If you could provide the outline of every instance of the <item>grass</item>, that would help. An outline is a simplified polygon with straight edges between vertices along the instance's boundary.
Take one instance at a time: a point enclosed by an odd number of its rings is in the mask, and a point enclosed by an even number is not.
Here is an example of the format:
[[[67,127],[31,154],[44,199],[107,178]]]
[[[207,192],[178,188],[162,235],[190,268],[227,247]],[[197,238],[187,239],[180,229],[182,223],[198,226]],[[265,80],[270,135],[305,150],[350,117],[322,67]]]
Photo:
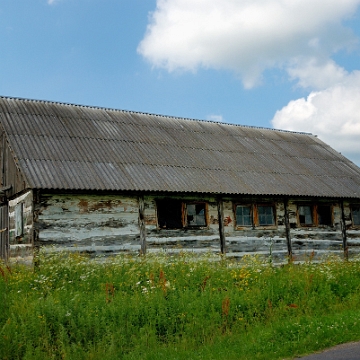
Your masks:
[[[248,359],[285,359],[319,350],[335,344],[360,339],[360,261],[346,262],[333,258],[318,264],[288,265],[276,268],[255,258],[246,258],[240,263],[209,255],[195,257],[184,253],[174,257],[163,254],[138,258],[124,256],[97,261],[75,254],[58,253],[51,255],[40,254],[39,265],[33,269],[24,266],[0,264],[0,359]]]

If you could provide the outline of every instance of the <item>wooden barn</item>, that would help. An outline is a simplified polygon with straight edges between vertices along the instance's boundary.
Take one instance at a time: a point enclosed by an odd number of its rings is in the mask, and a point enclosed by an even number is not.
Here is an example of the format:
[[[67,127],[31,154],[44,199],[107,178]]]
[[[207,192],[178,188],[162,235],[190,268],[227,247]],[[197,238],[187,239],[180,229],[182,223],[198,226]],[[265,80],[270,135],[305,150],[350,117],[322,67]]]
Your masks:
[[[129,252],[147,253],[162,250],[170,252],[186,251],[223,253],[232,257],[241,257],[247,254],[271,255],[274,261],[285,261],[289,255],[296,260],[321,257],[331,254],[353,256],[359,253],[360,239],[360,168],[312,134],[235,125],[52,102],[0,97],[1,160],[0,255],[4,259],[31,261],[36,248],[43,247],[80,251],[95,255]]]

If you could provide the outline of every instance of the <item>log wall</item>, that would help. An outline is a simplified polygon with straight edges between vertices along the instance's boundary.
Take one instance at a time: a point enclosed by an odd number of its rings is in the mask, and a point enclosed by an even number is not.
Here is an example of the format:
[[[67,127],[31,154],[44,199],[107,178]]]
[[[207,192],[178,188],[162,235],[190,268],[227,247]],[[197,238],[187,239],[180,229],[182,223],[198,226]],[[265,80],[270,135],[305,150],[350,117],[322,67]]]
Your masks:
[[[35,246],[52,246],[56,248],[79,251],[97,255],[108,254],[117,254],[121,252],[140,251],[140,236],[138,220],[138,202],[136,197],[108,195],[72,195],[41,195],[35,206]]]
[[[37,197],[34,206],[34,224],[33,228],[35,245],[74,251],[80,251],[95,255],[113,255],[121,253],[131,253],[163,251],[173,253],[187,250],[196,253],[210,252],[221,253],[221,246],[219,226],[219,215],[223,214],[224,249],[228,257],[240,258],[246,255],[258,255],[275,262],[285,262],[288,258],[288,234],[290,238],[294,261],[316,260],[332,255],[343,256],[344,252],[341,225],[342,213],[340,204],[334,201],[330,203],[333,210],[333,226],[311,227],[299,227],[297,216],[298,199],[289,199],[287,208],[289,224],[287,233],[284,200],[271,198],[234,199],[228,198],[221,199],[223,212],[219,212],[219,199],[212,197],[201,197],[207,204],[207,225],[199,228],[163,229],[158,228],[156,200],[161,196],[144,195],[117,195],[43,194]],[[246,203],[253,202],[274,204],[276,219],[276,226],[237,228],[235,222],[234,204],[242,202]],[[351,223],[350,202],[344,203],[347,239],[350,258],[360,252],[360,230],[353,228]],[[200,199],[185,195],[181,197],[181,201],[195,201]],[[17,201],[24,201],[19,199],[11,203],[11,215]],[[10,237],[14,247],[14,236]],[[26,207],[27,211],[31,211],[31,207]]]

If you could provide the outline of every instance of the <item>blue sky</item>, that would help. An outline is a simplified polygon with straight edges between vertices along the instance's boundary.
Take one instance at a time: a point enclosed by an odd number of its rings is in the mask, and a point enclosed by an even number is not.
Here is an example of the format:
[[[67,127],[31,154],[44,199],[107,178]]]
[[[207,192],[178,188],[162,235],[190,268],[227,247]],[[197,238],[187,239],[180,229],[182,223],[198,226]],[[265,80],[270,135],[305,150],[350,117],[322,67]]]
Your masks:
[[[241,124],[311,132],[360,165],[360,0],[189,0],[0,0],[0,95],[74,103]]]

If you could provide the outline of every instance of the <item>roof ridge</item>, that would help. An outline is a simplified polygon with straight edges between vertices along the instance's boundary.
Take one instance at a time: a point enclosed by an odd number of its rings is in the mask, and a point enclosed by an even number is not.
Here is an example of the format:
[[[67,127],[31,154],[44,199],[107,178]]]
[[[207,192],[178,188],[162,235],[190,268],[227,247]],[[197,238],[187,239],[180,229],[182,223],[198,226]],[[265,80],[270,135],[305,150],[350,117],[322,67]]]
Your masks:
[[[37,103],[44,103],[55,104],[59,105],[80,107],[85,108],[120,112],[132,114],[147,115],[166,118],[173,119],[206,123],[210,123],[222,125],[234,126],[242,128],[245,128],[261,130],[266,130],[278,132],[297,134],[317,137],[317,135],[313,135],[312,133],[279,129],[274,128],[270,128],[258,126],[238,124],[233,123],[216,121],[200,119],[177,116],[158,114],[153,113],[130,110],[126,110],[114,108],[98,106],[90,105],[77,104],[73,103],[49,100],[34,99],[28,98],[17,97],[7,96],[0,95],[0,99],[27,101]]]

